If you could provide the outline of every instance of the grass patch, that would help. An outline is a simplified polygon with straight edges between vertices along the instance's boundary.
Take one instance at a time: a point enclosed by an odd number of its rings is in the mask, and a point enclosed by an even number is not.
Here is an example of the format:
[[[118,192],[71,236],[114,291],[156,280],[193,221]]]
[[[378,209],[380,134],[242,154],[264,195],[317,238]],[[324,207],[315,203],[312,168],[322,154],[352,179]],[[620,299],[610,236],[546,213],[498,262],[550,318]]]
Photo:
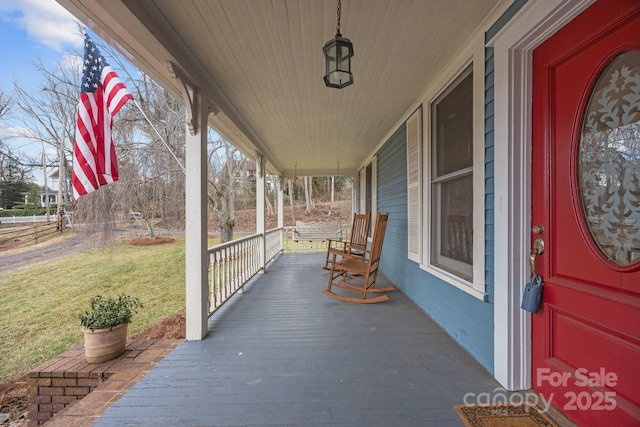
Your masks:
[[[185,249],[184,238],[170,244],[145,246],[133,246],[125,242],[114,242],[108,245],[28,268],[0,275],[0,343],[0,382],[11,375],[28,370],[82,342],[82,333],[78,321],[72,314],[89,309],[89,298],[93,295],[115,296],[122,293],[138,297],[144,306],[133,319],[129,331],[134,332],[146,327],[169,315],[185,311]]]

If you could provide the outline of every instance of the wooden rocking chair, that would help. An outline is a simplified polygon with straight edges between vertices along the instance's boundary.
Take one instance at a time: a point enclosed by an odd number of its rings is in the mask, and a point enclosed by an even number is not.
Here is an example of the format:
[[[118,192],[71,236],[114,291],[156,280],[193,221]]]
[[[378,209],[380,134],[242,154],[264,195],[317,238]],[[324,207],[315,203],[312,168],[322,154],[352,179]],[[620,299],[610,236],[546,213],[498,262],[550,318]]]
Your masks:
[[[331,265],[327,290],[322,291],[327,295],[340,300],[353,303],[375,303],[384,301],[389,299],[388,295],[378,295],[367,299],[367,293],[379,293],[392,291],[396,288],[392,286],[381,288],[375,287],[380,258],[388,217],[388,213],[382,214],[378,213],[376,220],[371,247],[365,250],[364,256],[358,256],[347,253],[334,253]],[[345,296],[334,292],[332,287],[335,287],[352,292],[360,293],[360,297]],[[363,285],[349,283],[354,280],[359,281]],[[333,281],[340,276],[338,283]]]
[[[328,239],[327,251],[325,264],[323,268],[329,270],[329,265],[336,254],[340,256],[346,253],[363,257],[367,246],[367,241],[371,220],[371,213],[366,214],[355,214],[353,220],[352,229],[348,239],[343,240],[333,239]]]

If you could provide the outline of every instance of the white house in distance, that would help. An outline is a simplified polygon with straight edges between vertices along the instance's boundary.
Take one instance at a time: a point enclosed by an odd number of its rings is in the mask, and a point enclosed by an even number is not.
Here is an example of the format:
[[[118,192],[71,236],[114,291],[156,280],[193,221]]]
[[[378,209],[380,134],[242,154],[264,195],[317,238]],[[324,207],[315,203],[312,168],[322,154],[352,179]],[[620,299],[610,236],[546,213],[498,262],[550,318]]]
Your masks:
[[[39,200],[41,207],[47,207],[47,198],[49,206],[53,205],[57,205],[59,184],[59,168],[51,173],[48,177],[46,184],[47,188],[45,192],[44,185],[40,190],[38,194]],[[25,203],[27,202],[26,195],[25,196]]]
[[[62,5],[177,97],[184,99],[189,129],[186,140],[187,339],[200,340],[207,334],[206,207],[206,138],[208,125],[253,159],[258,167],[258,207],[264,190],[264,170],[279,177],[345,175],[355,178],[357,212],[390,212],[380,270],[486,368],[506,390],[536,389],[581,426],[640,426],[640,147],[640,3],[636,0],[342,0],[341,33],[353,43],[353,84],[341,89],[325,88],[322,46],[336,34],[336,0],[227,0],[207,1],[121,0],[58,0]],[[534,314],[520,308],[525,286],[533,273],[545,281],[541,305]],[[263,220],[257,232],[265,233]]]

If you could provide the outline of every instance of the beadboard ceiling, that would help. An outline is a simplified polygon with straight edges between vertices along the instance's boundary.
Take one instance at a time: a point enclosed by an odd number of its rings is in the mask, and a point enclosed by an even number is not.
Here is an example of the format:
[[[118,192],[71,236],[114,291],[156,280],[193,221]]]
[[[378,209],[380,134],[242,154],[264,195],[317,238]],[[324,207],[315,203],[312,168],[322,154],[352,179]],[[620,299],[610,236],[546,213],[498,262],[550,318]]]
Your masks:
[[[172,76],[166,62],[173,62],[200,87],[211,106],[210,124],[252,158],[257,150],[267,158],[269,171],[285,176],[354,174],[380,144],[406,116],[430,83],[481,26],[486,17],[504,7],[505,0],[342,0],[341,34],[352,41],[355,53],[352,62],[354,84],[344,89],[326,88],[323,81],[324,67],[322,48],[336,33],[336,0],[57,0],[82,22],[114,46],[176,96],[180,96],[180,82]]]

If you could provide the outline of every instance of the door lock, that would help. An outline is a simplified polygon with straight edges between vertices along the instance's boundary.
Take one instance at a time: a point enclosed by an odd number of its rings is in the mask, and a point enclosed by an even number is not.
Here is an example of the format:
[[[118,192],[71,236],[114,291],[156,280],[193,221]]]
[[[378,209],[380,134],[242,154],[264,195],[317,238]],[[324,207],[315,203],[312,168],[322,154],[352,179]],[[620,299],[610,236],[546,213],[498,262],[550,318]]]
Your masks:
[[[544,240],[541,238],[537,238],[534,242],[533,247],[533,251],[535,255],[541,255],[544,251]]]
[[[532,276],[538,276],[535,266],[535,262],[536,256],[541,255],[544,251],[544,240],[541,238],[537,238],[533,244],[532,253],[530,257],[530,268]]]
[[[539,224],[532,227],[532,232],[535,234],[541,235],[544,234],[544,226],[540,224]]]

